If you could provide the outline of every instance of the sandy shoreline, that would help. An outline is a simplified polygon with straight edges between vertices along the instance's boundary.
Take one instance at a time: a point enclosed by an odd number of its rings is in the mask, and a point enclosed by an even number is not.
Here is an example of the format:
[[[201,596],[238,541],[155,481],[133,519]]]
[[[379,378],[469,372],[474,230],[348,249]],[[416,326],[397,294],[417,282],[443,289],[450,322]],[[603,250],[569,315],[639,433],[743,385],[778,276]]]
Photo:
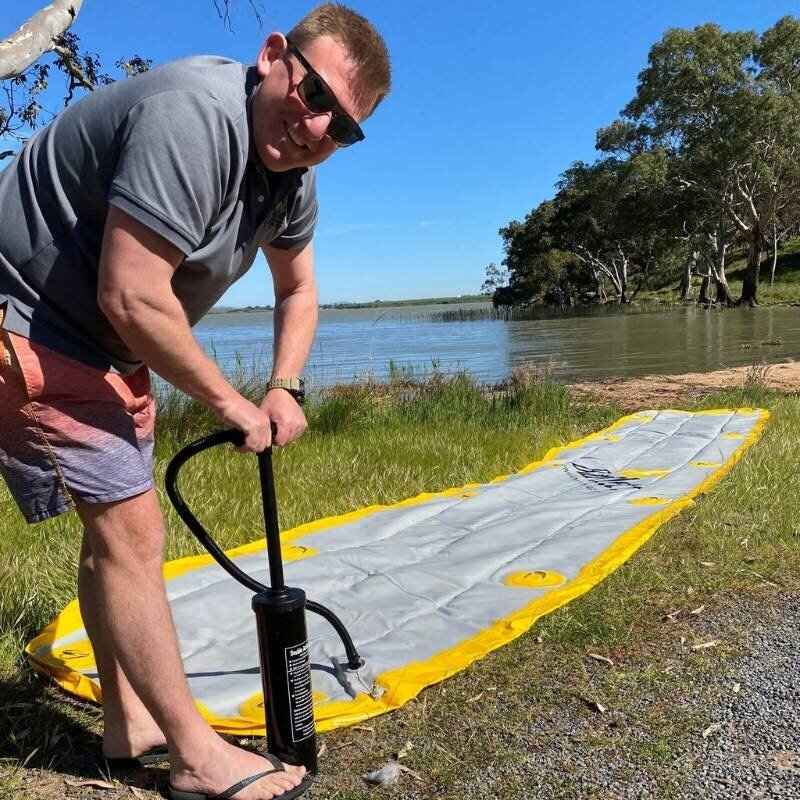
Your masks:
[[[800,392],[800,362],[791,362],[724,369],[706,373],[687,373],[675,375],[655,375],[627,378],[612,378],[572,384],[571,388],[580,396],[590,396],[619,403],[625,409],[649,407],[663,407],[695,399],[720,389],[741,387],[750,382],[756,381],[772,389],[789,393]]]

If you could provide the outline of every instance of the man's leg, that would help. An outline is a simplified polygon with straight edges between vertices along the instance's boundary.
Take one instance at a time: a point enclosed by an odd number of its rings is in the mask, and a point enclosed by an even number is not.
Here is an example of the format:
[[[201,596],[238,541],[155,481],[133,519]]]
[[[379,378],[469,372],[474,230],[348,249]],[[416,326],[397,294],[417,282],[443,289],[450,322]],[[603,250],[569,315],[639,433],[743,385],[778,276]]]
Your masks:
[[[83,523],[93,566],[93,599],[94,609],[89,615],[100,632],[99,639],[114,656],[131,687],[163,732],[170,750],[172,785],[179,789],[212,793],[222,792],[248,775],[269,769],[271,765],[260,756],[229,745],[212,731],[195,707],[183,671],[162,575],[164,524],[155,491],[150,491],[115,503],[95,504],[78,501],[76,506]],[[301,768],[288,767],[287,771],[268,776],[237,794],[235,800],[267,800],[298,784],[303,773]]]
[[[80,556],[78,579],[78,592],[82,618],[91,641],[102,686],[104,727],[103,754],[109,757],[126,757],[137,756],[155,746],[164,744],[166,737],[131,686],[117,660],[103,624],[99,616],[99,594],[95,587],[94,563],[89,542],[89,534],[85,533]]]

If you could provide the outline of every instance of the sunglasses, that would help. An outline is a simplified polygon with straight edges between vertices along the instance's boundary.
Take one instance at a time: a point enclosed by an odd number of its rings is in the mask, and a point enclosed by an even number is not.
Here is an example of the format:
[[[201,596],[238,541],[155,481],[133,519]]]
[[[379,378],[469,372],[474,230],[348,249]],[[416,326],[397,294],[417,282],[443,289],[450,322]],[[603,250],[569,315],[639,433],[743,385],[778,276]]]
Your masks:
[[[289,51],[295,56],[306,71],[305,75],[297,86],[298,94],[305,105],[312,113],[318,114],[329,113],[333,114],[326,133],[340,147],[347,147],[365,139],[365,135],[359,125],[341,106],[334,93],[325,81],[314,69],[301,52],[291,41],[287,39]]]

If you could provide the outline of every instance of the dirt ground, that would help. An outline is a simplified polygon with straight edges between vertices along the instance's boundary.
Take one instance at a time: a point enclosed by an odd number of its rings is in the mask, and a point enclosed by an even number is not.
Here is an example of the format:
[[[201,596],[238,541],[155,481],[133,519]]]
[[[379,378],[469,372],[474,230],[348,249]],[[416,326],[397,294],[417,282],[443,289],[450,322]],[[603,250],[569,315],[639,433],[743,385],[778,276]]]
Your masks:
[[[792,361],[778,364],[731,368],[705,373],[687,373],[675,375],[654,375],[630,378],[617,378],[573,384],[572,389],[580,396],[593,397],[618,403],[628,411],[648,407],[665,407],[690,401],[721,389],[739,388],[754,383],[773,389],[790,393],[800,392],[800,362]]]

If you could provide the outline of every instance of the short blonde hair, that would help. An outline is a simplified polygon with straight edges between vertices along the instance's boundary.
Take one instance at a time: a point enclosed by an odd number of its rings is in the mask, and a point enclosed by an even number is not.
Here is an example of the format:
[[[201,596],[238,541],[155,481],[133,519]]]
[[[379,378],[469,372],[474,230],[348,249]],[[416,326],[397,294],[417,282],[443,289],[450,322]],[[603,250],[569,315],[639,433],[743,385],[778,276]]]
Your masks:
[[[312,10],[290,31],[288,38],[297,46],[302,48],[321,36],[331,36],[344,47],[355,68],[354,73],[355,80],[353,98],[359,108],[370,115],[389,91],[391,86],[391,69],[389,53],[383,38],[368,20],[353,10],[339,3],[325,3]]]

